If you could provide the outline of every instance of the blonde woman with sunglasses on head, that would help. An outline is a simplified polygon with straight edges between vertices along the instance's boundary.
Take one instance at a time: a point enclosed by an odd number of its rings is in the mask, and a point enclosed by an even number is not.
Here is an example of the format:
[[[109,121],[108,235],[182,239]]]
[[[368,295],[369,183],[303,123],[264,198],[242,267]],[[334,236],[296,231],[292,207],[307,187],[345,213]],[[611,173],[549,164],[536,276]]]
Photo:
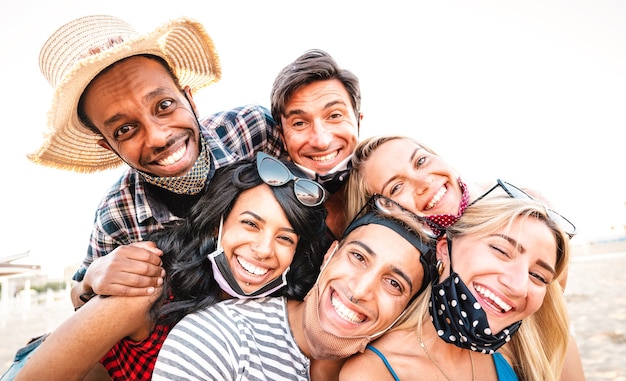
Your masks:
[[[447,229],[446,236],[437,242],[437,267],[439,275],[406,320],[394,330],[372,344],[369,350],[350,359],[341,370],[340,380],[410,380],[416,377],[431,380],[559,380],[569,340],[567,312],[559,279],[564,274],[569,256],[569,238],[550,216],[544,206],[536,201],[493,195],[485,198],[467,208],[457,222]]]
[[[325,189],[312,180],[300,179],[303,175],[293,164],[259,153],[256,161],[245,160],[219,170],[211,182],[208,190],[192,208],[189,218],[176,225],[152,233],[149,237],[155,243],[145,242],[119,247],[139,256],[151,251],[161,251],[166,277],[159,297],[94,297],[49,336],[17,375],[17,379],[82,380],[92,367],[101,361],[113,380],[147,380],[151,378],[156,358],[166,336],[175,323],[187,314],[229,298],[249,298],[273,295],[302,300],[315,282],[325,252],[331,242],[324,241],[326,211],[322,205],[325,198]]]

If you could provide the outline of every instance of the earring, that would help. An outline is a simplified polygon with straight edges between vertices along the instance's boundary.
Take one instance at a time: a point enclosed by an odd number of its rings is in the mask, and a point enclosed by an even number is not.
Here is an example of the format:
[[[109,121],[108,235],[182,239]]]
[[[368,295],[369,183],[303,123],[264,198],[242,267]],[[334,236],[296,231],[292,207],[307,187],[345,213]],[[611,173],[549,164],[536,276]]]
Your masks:
[[[443,260],[442,261],[441,259],[436,262],[436,267],[438,275],[441,276],[445,268],[445,266]]]

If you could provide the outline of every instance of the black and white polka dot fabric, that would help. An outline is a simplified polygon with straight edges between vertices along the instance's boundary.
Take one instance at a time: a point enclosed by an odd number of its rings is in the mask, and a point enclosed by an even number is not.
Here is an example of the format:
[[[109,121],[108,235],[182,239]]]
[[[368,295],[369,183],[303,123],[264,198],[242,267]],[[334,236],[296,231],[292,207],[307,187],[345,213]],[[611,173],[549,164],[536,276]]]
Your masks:
[[[520,327],[521,321],[515,323],[494,335],[489,327],[486,313],[464,283],[456,273],[452,271],[450,276],[439,284],[433,285],[430,306],[430,314],[438,335],[445,341],[461,348],[468,349],[486,354],[493,354],[496,350],[509,341],[511,337]]]

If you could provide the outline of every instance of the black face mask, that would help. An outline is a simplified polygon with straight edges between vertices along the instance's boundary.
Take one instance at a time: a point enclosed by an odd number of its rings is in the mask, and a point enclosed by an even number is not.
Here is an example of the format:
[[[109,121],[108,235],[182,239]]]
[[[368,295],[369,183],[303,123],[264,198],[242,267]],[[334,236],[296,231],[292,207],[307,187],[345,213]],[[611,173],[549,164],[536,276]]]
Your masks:
[[[207,255],[208,258],[212,265],[214,279],[223,291],[232,296],[240,299],[264,297],[273,293],[286,286],[287,282],[286,276],[289,269],[288,267],[281,275],[281,276],[267,283],[253,292],[247,293],[242,290],[234,276],[228,263],[225,255],[224,250],[221,246],[221,240],[223,224],[223,217],[221,218],[216,249]]]
[[[490,329],[486,313],[457,273],[452,270],[452,249],[451,240],[448,240],[448,250],[450,258],[451,273],[449,277],[439,284],[433,284],[429,308],[433,323],[437,331],[438,336],[445,341],[464,349],[468,349],[486,354],[492,354],[503,345],[508,342],[521,325],[521,321],[512,324],[495,335]]]
[[[323,175],[316,175],[315,180],[319,183],[331,194],[333,194],[339,190],[346,183],[349,176],[350,169],[351,165],[349,165],[347,169],[338,171],[331,174]]]

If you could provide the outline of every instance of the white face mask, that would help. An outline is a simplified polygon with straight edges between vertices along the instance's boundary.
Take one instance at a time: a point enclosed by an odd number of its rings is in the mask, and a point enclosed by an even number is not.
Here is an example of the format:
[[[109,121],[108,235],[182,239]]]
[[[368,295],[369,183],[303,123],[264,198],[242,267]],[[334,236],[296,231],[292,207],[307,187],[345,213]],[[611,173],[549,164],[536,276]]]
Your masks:
[[[221,245],[221,240],[223,224],[223,216],[220,221],[217,244],[215,250],[207,256],[212,265],[213,275],[215,280],[222,290],[233,297],[242,299],[268,296],[283,287],[287,284],[286,276],[289,270],[289,267],[283,272],[281,276],[267,283],[258,289],[250,293],[244,292],[233,275],[228,263],[223,249]]]

